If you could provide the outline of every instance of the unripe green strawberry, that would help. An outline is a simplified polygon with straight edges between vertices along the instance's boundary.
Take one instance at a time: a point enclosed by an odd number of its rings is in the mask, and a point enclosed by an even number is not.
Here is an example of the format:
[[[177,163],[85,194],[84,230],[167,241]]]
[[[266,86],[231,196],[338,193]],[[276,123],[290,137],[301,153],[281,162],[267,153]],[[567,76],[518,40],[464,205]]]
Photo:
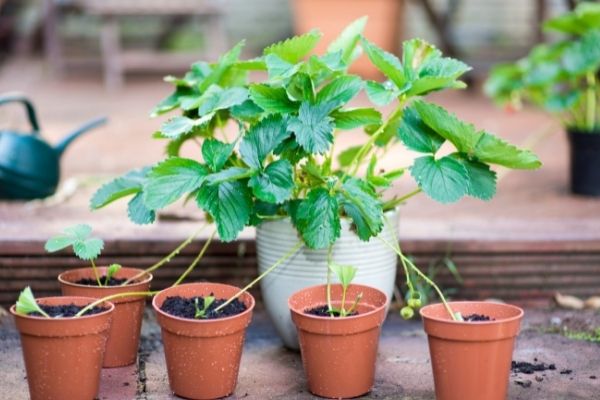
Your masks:
[[[411,307],[407,306],[406,306],[402,308],[400,313],[403,319],[404,318],[406,320],[411,319],[414,315],[414,311]]]

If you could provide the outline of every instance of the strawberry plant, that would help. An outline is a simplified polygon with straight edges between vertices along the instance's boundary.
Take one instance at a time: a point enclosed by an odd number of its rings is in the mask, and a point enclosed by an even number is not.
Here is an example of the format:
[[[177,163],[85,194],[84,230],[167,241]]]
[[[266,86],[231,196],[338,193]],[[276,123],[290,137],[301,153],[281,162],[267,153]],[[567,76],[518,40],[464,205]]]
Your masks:
[[[167,76],[166,81],[173,85],[173,93],[158,104],[151,114],[157,116],[177,111],[177,115],[165,121],[153,137],[166,142],[166,156],[152,166],[130,172],[102,186],[93,196],[90,207],[97,209],[129,196],[128,214],[133,223],[153,223],[157,212],[180,199],[191,200],[214,221],[221,241],[234,241],[244,227],[258,224],[266,220],[289,217],[305,245],[314,249],[329,248],[340,237],[341,218],[348,218],[359,238],[365,241],[378,236],[384,226],[384,213],[421,192],[442,203],[452,203],[466,196],[489,200],[496,193],[496,175],[493,166],[521,169],[537,169],[541,164],[533,153],[518,148],[490,133],[461,120],[443,108],[424,99],[431,92],[466,87],[458,78],[471,68],[460,61],[446,57],[434,46],[418,38],[404,42],[401,57],[385,51],[362,35],[367,18],[361,18],[348,26],[323,54],[313,54],[313,49],[322,36],[317,30],[268,46],[260,57],[247,60],[239,59],[244,42],[240,42],[214,62],[196,62],[183,77]],[[348,72],[348,68],[362,51],[386,78],[383,82],[367,81]],[[388,171],[381,171],[377,163],[387,152],[400,152],[398,144],[420,154],[413,162]],[[415,189],[403,195],[390,197],[385,194],[408,171],[416,183]],[[364,131],[364,144],[341,149],[347,130]],[[195,158],[183,158],[179,152],[184,145],[198,146]],[[355,107],[352,101],[364,91],[372,105],[367,107]],[[382,108],[390,105],[393,110],[385,115]],[[449,153],[439,151],[443,145],[452,149]],[[249,80],[250,72],[262,79]]]
[[[586,132],[593,132],[600,124],[600,86],[597,77],[600,66],[600,3],[581,2],[574,11],[546,21],[544,27],[547,31],[562,34],[565,38],[555,42],[538,45],[524,58],[514,63],[500,64],[493,69],[485,87],[486,93],[500,103],[519,108],[525,100],[558,116],[564,125]]]

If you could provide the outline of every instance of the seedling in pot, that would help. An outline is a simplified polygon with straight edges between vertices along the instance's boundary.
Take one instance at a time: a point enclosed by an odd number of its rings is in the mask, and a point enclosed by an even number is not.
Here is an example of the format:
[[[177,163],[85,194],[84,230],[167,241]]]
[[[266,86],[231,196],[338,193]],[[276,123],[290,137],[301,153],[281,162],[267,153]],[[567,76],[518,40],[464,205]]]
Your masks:
[[[333,307],[331,300],[331,282],[328,283],[327,288],[327,302],[328,314],[333,317],[337,316],[340,317],[344,317],[354,315],[357,307],[363,295],[361,292],[356,297],[350,308],[346,309],[345,307],[347,291],[356,274],[357,269],[353,266],[330,263],[328,267],[335,273],[339,280],[342,287],[342,297],[340,307],[338,308]]]
[[[203,299],[203,305],[200,309],[199,304],[199,299],[197,296],[194,301],[195,305],[195,318],[200,319],[206,318],[209,308],[213,303],[215,301],[215,297],[213,296],[205,296]]]
[[[91,237],[92,228],[88,225],[84,224],[79,224],[65,229],[62,234],[57,235],[49,239],[45,245],[45,250],[51,253],[59,251],[72,246],[75,255],[83,260],[90,261],[98,286],[104,286],[98,273],[96,266],[95,261],[100,254],[104,246],[104,242],[100,239],[95,237]]]
[[[107,269],[104,282],[105,285],[108,286],[111,279],[122,267],[120,264],[111,264]]]
[[[67,304],[47,306],[38,304],[38,303],[30,287],[29,286],[22,290],[15,305],[15,309],[18,314],[28,316],[41,316],[47,318],[67,318],[71,317],[76,318],[85,315],[90,315],[99,313],[107,309],[99,306],[104,302],[104,300],[85,306],[78,306],[74,304]]]

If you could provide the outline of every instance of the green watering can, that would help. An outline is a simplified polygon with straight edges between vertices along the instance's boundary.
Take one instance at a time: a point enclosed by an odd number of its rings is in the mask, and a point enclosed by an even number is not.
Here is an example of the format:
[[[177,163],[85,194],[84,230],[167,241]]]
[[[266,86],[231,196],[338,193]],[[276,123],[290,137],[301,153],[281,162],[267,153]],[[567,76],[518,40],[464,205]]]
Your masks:
[[[71,142],[84,133],[105,123],[107,119],[103,117],[92,120],[69,134],[53,147],[41,138],[39,131],[39,126],[33,105],[23,94],[7,94],[0,96],[0,105],[17,102],[23,104],[26,108],[32,131],[26,133],[7,130],[0,130],[0,199],[30,199],[43,198],[53,194],[56,190],[60,176],[60,168],[59,161],[62,154]]]

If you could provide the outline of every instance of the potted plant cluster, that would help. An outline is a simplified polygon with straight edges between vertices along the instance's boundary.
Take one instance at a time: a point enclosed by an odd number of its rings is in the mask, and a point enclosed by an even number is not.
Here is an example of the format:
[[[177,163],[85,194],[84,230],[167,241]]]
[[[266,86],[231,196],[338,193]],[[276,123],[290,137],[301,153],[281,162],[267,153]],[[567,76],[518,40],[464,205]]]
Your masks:
[[[514,63],[500,64],[493,68],[485,87],[486,93],[500,103],[519,108],[523,102],[528,102],[557,116],[567,132],[570,149],[570,185],[572,193],[589,196],[600,196],[600,87],[598,76],[600,69],[600,4],[591,2],[581,2],[573,11],[545,22],[544,27],[547,31],[559,33],[566,38],[550,43],[538,45],[524,58]]]
[[[388,281],[381,289],[362,284],[361,270],[382,262],[368,259],[345,261],[347,249],[362,251],[376,245],[392,259],[393,275],[386,275],[393,285],[397,255],[408,278],[410,270],[431,285],[440,296],[445,314],[422,312],[430,338],[440,338],[447,330],[464,332],[461,341],[471,343],[472,326],[497,327],[512,316],[476,302],[481,314],[445,300],[439,288],[402,253],[396,236],[395,209],[409,198],[422,192],[442,203],[454,202],[465,196],[489,200],[496,192],[496,175],[490,166],[499,165],[509,168],[532,169],[540,166],[537,157],[461,120],[438,105],[422,100],[426,93],[465,85],[457,79],[470,68],[462,62],[444,57],[435,47],[417,38],[404,43],[401,59],[381,49],[362,35],[363,19],[350,24],[322,55],[310,54],[321,37],[316,30],[267,47],[261,57],[240,61],[241,42],[213,63],[197,62],[183,78],[168,77],[175,91],[154,109],[155,116],[177,109],[181,114],[166,121],[154,137],[167,141],[167,156],[155,165],[131,172],[102,186],[91,200],[94,209],[129,196],[128,215],[136,223],[153,223],[157,211],[180,199],[193,200],[214,224],[221,241],[233,241],[246,226],[256,226],[261,275],[242,289],[213,284],[179,284],[202,257],[214,234],[210,236],[196,259],[172,287],[156,295],[153,302],[162,330],[171,390],[188,398],[222,397],[233,392],[245,327],[249,322],[254,301],[246,291],[256,283],[294,266],[296,260],[323,267],[313,272],[324,286],[278,293],[281,298],[265,305],[276,325],[298,325],[302,354],[312,392],[331,397],[359,396],[372,388],[378,335],[390,296]],[[337,346],[363,357],[352,375],[337,377],[339,385],[322,384],[312,367],[330,369],[346,359],[330,351]],[[346,71],[362,48],[370,60],[388,79],[384,82],[366,81]],[[400,151],[398,144],[421,154],[412,163],[384,172],[377,163],[386,153]],[[464,387],[476,383],[488,393],[493,382],[477,374],[464,379],[449,395],[439,388],[438,398],[470,392]],[[415,189],[401,196],[386,197],[387,190],[408,171],[416,183]],[[338,151],[345,130],[363,128],[365,143]],[[401,314],[409,318],[422,304],[409,279],[409,301]],[[348,104],[363,90],[375,106],[356,108]],[[200,388],[218,372],[222,376],[223,390]],[[198,158],[180,157],[181,147],[198,144]],[[466,346],[462,350],[476,353],[484,359],[498,356],[495,345],[489,353]],[[93,271],[88,277],[101,287],[103,272]],[[97,304],[133,294],[119,293],[96,300]],[[164,264],[192,239],[188,239],[157,265]],[[213,359],[225,348],[231,357],[223,360]],[[431,329],[430,317],[444,326],[441,330]],[[263,283],[265,297],[277,289]],[[194,366],[177,357],[183,350]],[[436,391],[445,378],[436,373]],[[250,72],[265,78],[250,82]],[[292,232],[293,241],[288,234],[272,234],[282,229]],[[384,118],[381,108],[389,106],[393,109]],[[454,347],[456,337],[441,340]],[[448,361],[432,354],[433,363]],[[443,144],[452,151],[439,151]],[[285,315],[276,310],[283,304]],[[96,255],[84,254],[85,258],[95,259]]]

